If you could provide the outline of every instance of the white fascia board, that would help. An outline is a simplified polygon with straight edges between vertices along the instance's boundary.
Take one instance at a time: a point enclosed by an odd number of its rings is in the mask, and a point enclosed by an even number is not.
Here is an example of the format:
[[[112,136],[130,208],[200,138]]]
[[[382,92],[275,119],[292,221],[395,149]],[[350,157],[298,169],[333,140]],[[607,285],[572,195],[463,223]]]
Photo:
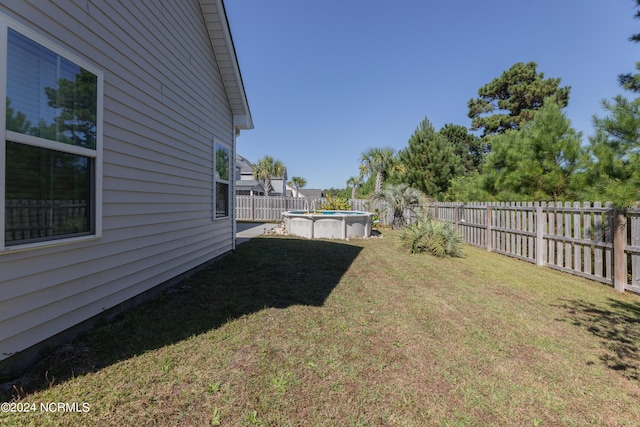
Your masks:
[[[240,105],[232,109],[235,131],[253,129],[253,123],[238,61],[223,0],[200,0],[201,7],[210,37],[213,50],[220,69],[232,70],[231,76],[225,72],[222,75],[229,99],[232,105]]]
[[[253,129],[253,124],[249,115],[234,115],[233,118],[233,124],[235,129],[245,130],[249,130]]]

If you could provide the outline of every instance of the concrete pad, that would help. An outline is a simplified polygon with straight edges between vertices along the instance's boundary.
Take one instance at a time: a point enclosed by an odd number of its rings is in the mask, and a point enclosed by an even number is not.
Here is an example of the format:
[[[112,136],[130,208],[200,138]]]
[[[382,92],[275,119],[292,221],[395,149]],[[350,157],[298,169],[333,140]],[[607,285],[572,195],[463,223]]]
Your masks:
[[[254,223],[238,222],[236,225],[236,245],[240,244],[250,240],[251,238],[266,234],[267,231],[273,229],[279,225],[276,223]]]

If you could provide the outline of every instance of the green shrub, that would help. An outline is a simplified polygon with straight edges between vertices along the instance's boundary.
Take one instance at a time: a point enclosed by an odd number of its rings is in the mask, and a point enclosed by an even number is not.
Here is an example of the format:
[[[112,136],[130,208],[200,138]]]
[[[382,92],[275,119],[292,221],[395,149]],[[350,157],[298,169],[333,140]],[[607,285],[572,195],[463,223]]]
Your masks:
[[[440,257],[448,256],[457,257],[462,256],[462,239],[451,223],[425,218],[413,224],[403,226],[398,234],[403,247],[411,253],[429,252],[434,255]]]
[[[320,207],[321,210],[344,210],[348,211],[352,208],[347,199],[336,196],[338,195],[333,196],[330,194],[326,194],[326,201]]]
[[[406,223],[405,216],[405,212],[409,210],[417,214],[422,207],[425,206],[428,200],[426,195],[421,191],[409,186],[408,184],[386,184],[382,190],[374,192],[370,197],[370,201],[384,204],[382,212],[386,215],[388,213],[392,213],[393,217],[392,226],[393,229],[399,229]]]

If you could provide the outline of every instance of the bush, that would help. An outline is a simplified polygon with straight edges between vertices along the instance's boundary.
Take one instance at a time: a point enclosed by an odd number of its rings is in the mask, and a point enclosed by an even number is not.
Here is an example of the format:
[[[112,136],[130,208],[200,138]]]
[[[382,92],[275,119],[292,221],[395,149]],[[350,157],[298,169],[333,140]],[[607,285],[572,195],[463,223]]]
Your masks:
[[[330,194],[326,194],[326,201],[320,207],[321,210],[339,210],[348,211],[352,208],[347,199],[337,196],[333,196]]]
[[[385,215],[390,211],[393,216],[392,229],[400,229],[405,223],[405,211],[409,210],[417,214],[426,206],[428,199],[426,195],[421,191],[411,187],[407,184],[388,184],[380,191],[374,192],[370,197],[370,201],[381,203],[384,205],[383,211]]]
[[[406,225],[400,230],[399,235],[403,247],[411,253],[429,252],[434,255],[440,257],[448,256],[457,257],[462,256],[462,239],[451,223],[436,220],[429,218],[424,218],[413,224]]]

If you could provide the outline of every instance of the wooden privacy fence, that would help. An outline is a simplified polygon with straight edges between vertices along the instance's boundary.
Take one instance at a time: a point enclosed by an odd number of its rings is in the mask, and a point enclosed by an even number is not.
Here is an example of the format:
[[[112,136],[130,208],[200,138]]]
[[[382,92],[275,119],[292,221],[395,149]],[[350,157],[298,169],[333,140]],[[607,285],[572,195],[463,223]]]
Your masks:
[[[82,200],[23,200],[7,199],[5,203],[5,237],[6,241],[33,239],[77,231],[78,224],[86,222],[87,208],[87,202]]]
[[[322,204],[326,202],[326,198],[302,198],[286,196],[236,196],[236,219],[242,221],[278,221],[282,220],[282,213],[291,210],[310,210],[319,209]],[[368,210],[368,201],[360,199],[350,199],[349,202],[353,210]]]
[[[494,252],[612,285],[619,291],[629,290],[640,293],[640,211],[634,210],[625,213],[617,211],[609,204],[583,202],[547,203],[433,203],[429,208],[431,215],[435,218],[453,223],[466,242]]]
[[[629,290],[640,294],[640,209],[623,213],[616,211],[609,202],[604,205],[598,202],[532,203],[456,203],[434,202],[427,208],[434,218],[453,223],[465,242],[498,253],[611,285],[618,291]],[[283,212],[290,210],[314,210],[327,200],[289,197],[236,196],[236,220],[281,221]],[[368,200],[351,199],[352,210],[374,211]],[[410,223],[413,219],[412,212],[408,212],[405,216]],[[385,222],[390,222],[390,218],[380,218]]]

